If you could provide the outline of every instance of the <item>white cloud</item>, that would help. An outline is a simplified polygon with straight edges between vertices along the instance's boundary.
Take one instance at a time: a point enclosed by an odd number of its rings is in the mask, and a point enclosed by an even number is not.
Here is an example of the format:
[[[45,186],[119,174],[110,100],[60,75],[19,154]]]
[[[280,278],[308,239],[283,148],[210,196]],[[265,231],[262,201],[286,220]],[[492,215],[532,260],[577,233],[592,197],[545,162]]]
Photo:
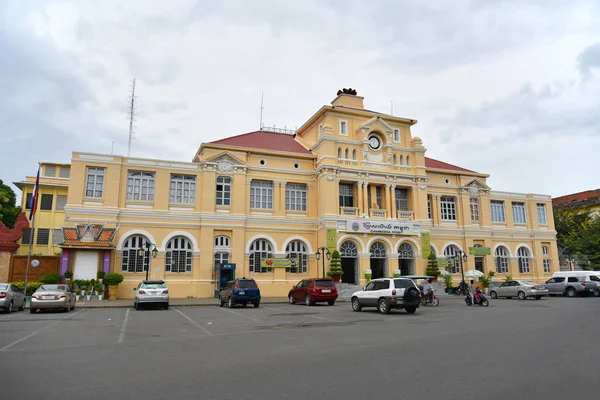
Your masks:
[[[0,100],[0,172],[4,181],[14,181],[34,173],[37,160],[69,161],[72,150],[109,153],[114,140],[116,153],[127,154],[127,89],[133,76],[137,79],[137,125],[132,155],[190,161],[199,143],[258,129],[260,92],[265,91],[265,124],[297,128],[340,88],[351,86],[364,95],[367,108],[388,112],[393,101],[395,114],[420,120],[413,133],[423,138],[431,156],[492,175],[490,182],[495,189],[545,193],[557,195],[596,187],[590,171],[599,170],[591,149],[599,147],[598,93],[600,78],[595,48],[600,32],[600,9],[596,1],[520,1],[488,2],[462,0],[450,3],[439,1],[315,1],[187,1],[17,2],[0,4],[0,25],[4,27],[0,42],[0,86],[5,94]],[[575,157],[577,165],[566,162]]]

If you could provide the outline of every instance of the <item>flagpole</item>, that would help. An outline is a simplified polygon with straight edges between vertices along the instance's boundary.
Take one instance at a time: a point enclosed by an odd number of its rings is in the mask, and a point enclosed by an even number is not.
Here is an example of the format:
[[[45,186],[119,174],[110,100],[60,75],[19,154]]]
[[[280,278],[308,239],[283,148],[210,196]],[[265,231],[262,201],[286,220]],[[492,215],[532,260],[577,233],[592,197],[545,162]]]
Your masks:
[[[27,288],[28,278],[31,256],[32,248],[34,239],[35,227],[35,219],[36,209],[38,204],[37,200],[39,193],[39,180],[41,165],[38,161],[38,170],[30,203],[31,212],[30,217],[32,222],[29,237],[29,246],[28,253],[24,286],[24,293],[27,297]]]
[[[30,235],[29,239],[30,243],[29,245],[27,261],[25,278],[24,289],[25,296],[27,296],[27,289],[28,277],[30,262],[34,236],[35,228],[35,211],[32,218],[32,227],[30,231]]]

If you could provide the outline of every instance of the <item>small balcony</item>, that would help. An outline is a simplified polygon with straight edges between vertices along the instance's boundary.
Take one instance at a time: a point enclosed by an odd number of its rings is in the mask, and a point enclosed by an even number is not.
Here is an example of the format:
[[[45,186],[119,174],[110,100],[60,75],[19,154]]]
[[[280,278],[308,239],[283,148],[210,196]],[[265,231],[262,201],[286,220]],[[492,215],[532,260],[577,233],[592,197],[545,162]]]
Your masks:
[[[404,221],[413,220],[414,218],[414,212],[410,211],[397,211],[397,219],[400,220],[406,220]]]
[[[340,207],[340,215],[350,217],[358,217],[358,208],[356,207]]]
[[[370,218],[377,219],[387,219],[388,213],[388,211],[383,209],[370,209]]]

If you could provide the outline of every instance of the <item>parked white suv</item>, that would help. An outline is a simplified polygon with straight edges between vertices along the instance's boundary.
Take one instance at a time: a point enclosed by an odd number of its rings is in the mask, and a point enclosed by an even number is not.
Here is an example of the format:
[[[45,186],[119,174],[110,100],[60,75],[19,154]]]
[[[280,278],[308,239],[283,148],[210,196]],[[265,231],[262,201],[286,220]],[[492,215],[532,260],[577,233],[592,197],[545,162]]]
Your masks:
[[[400,309],[405,309],[407,313],[414,313],[419,306],[419,291],[415,284],[411,279],[401,278],[382,278],[372,280],[360,291],[353,293],[351,297],[352,309],[355,311],[361,311],[363,307],[377,307],[380,312],[385,314],[389,313],[391,308]]]

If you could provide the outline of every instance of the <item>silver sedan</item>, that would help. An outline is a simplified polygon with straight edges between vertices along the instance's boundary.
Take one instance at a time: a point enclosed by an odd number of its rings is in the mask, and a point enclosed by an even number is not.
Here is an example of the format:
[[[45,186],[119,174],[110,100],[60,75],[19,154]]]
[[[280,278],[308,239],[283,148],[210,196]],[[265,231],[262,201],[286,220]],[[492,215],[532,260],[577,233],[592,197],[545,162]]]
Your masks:
[[[523,280],[513,280],[503,283],[498,287],[489,290],[490,296],[494,299],[501,297],[505,297],[509,299],[513,297],[518,297],[521,301],[533,296],[537,301],[544,296],[548,296],[548,290],[545,284],[538,284],[534,282]]]
[[[0,308],[2,308],[8,313],[10,313],[16,308],[21,311],[25,308],[25,296],[22,290],[21,290],[14,285],[9,283],[0,283]]]
[[[31,298],[30,311],[31,313],[35,313],[39,309],[61,309],[67,312],[75,308],[75,297],[68,286],[63,284],[46,284],[39,287],[34,293]]]

